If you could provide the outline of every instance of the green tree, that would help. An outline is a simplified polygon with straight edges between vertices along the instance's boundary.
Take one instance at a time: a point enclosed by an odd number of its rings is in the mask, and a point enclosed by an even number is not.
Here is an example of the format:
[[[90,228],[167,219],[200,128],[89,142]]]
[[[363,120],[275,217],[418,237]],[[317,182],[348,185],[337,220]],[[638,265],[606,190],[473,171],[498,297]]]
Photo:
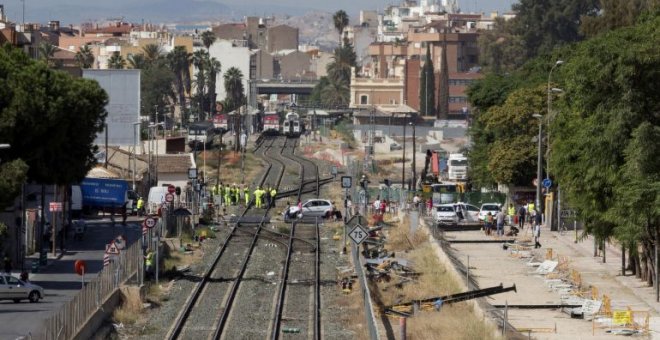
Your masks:
[[[216,99],[217,95],[216,90],[216,84],[217,76],[221,71],[221,64],[218,60],[214,58],[210,58],[207,65],[208,71],[207,83],[208,93],[208,101],[210,104],[210,111],[211,115],[216,114]]]
[[[204,50],[198,50],[192,53],[192,63],[197,70],[194,83],[196,91],[194,104],[201,120],[205,119],[206,112],[208,112],[208,105],[207,101],[208,97],[207,92],[207,67],[209,60],[209,53]]]
[[[176,101],[176,95],[174,90],[175,76],[165,60],[160,60],[152,64],[146,66],[141,72],[141,92],[142,114],[150,117],[154,117],[159,121],[163,121],[163,117],[169,109],[171,104]]]
[[[183,113],[186,107],[186,94],[190,94],[191,90],[191,77],[190,72],[191,58],[191,54],[187,52],[186,48],[183,46],[176,46],[167,56],[170,68],[175,73],[175,86],[178,99],[178,103],[181,109],[182,117],[183,120]]]
[[[57,49],[57,47],[49,42],[48,41],[44,41],[39,44],[39,55],[40,59],[46,62],[46,63],[49,67],[53,67],[55,66],[53,62],[54,55]]]
[[[148,44],[144,46],[143,45],[142,51],[143,50],[144,57],[147,63],[153,63],[160,59],[162,57],[163,51],[160,45],[156,44]]]
[[[322,100],[322,90],[331,83],[327,76],[322,76],[319,80],[312,91],[309,100],[310,105],[317,106],[321,104]]]
[[[27,174],[29,179],[40,183],[64,185],[81,181],[90,168],[96,164],[93,141],[98,133],[102,131],[106,114],[107,95],[95,81],[81,78],[74,78],[66,73],[49,69],[44,63],[39,63],[30,59],[21,51],[8,45],[0,49],[0,82],[6,84],[0,91],[0,134],[2,142],[11,144],[11,148],[3,151],[1,155],[3,164],[1,171],[6,171],[6,166],[11,167],[16,179],[5,179],[5,184],[19,179],[26,165],[13,161],[20,160],[28,166]]]
[[[344,10],[339,10],[333,14],[333,23],[336,30],[338,31],[339,35],[339,45],[341,48],[343,39],[342,34],[345,27],[349,25],[349,18],[347,14]]]
[[[511,7],[516,14],[515,18],[511,19],[512,33],[521,38],[526,61],[538,55],[549,54],[555,47],[582,40],[579,30],[581,19],[586,16],[595,16],[599,8],[599,0],[562,0],[552,1],[520,0]]]
[[[625,1],[615,0],[600,0],[600,13],[596,16],[583,16],[580,28],[581,33],[588,37],[592,37],[601,33],[610,31],[617,28],[631,26],[637,23],[638,18],[643,12],[648,11],[652,12],[660,7],[660,0],[629,0]]]
[[[449,73],[447,59],[447,48],[446,39],[447,38],[443,39],[443,43],[441,55],[441,63],[439,75],[440,76],[438,101],[437,118],[440,119],[448,119],[449,109]]]
[[[328,85],[324,87],[321,93],[322,95],[322,104],[326,106],[334,106],[347,105],[350,100],[350,88],[348,83],[344,81],[331,81]]]
[[[243,78],[243,74],[238,68],[232,67],[225,72],[224,77],[224,86],[226,93],[225,103],[226,111],[229,112],[235,110],[244,104],[245,97],[244,93]]]
[[[204,31],[201,35],[201,39],[203,44],[210,53],[210,46],[215,42],[216,38],[216,37],[213,31]]]
[[[617,29],[597,36],[574,47],[574,52],[566,61],[559,74],[564,75],[562,87],[567,93],[566,99],[559,101],[561,112],[551,125],[552,143],[551,167],[562,187],[562,198],[578,211],[585,222],[586,231],[601,240],[614,236],[639,245],[643,255],[637,259],[643,267],[638,273],[643,279],[652,280],[654,256],[648,256],[656,240],[655,234],[660,226],[657,201],[658,193],[658,135],[660,100],[657,95],[657,81],[660,77],[660,46],[651,37],[657,37],[660,32],[660,15],[656,14],[647,17],[635,27]],[[629,218],[630,222],[622,222],[621,218]]]
[[[503,18],[499,17],[494,20],[494,25],[493,29],[481,31],[478,38],[478,44],[480,52],[479,59],[481,66],[490,71],[497,73],[509,72],[523,65],[526,59],[522,37],[513,33],[512,24],[511,20],[507,21]]]
[[[87,69],[92,67],[94,62],[95,58],[89,45],[84,45],[80,47],[78,52],[76,52],[75,58],[76,62],[80,68]]]
[[[126,60],[121,56],[119,52],[113,52],[112,56],[108,59],[108,68],[111,69],[123,69],[126,65]]]
[[[139,54],[132,54],[127,57],[129,66],[133,69],[144,69],[148,67],[149,65],[146,60],[145,55],[141,53]]]
[[[435,77],[433,63],[430,52],[430,44],[427,44],[426,53],[426,59],[421,71],[419,88],[420,112],[425,115],[435,115]]]

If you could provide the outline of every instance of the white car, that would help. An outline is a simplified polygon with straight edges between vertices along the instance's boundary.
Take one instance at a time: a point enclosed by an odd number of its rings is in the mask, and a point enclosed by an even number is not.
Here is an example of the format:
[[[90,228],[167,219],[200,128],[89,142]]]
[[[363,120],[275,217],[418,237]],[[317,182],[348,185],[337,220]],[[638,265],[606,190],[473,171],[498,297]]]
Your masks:
[[[474,222],[479,220],[479,215],[480,209],[477,207],[473,205],[467,203],[461,202],[459,202],[454,204],[459,207],[463,213],[463,217],[466,221],[470,221]]]
[[[458,218],[454,204],[441,204],[433,207],[435,211],[435,222],[438,223],[450,224],[454,224],[458,222]]]
[[[35,284],[23,281],[17,278],[7,274],[2,274],[0,277],[0,300],[12,300],[17,303],[26,299],[33,303],[37,302],[45,296],[43,288]]]
[[[334,207],[331,201],[323,199],[310,199],[302,205],[302,216],[306,217],[311,216],[326,217],[327,213],[334,210]]]
[[[502,209],[500,204],[498,203],[483,203],[479,212],[479,220],[483,220],[487,215],[489,212],[494,216]]]

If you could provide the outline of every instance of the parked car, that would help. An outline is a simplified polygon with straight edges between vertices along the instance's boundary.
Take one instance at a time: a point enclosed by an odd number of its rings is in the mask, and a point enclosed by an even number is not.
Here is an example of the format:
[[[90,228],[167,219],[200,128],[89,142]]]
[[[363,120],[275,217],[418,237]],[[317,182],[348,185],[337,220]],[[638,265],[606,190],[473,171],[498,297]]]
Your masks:
[[[483,220],[488,213],[490,212],[493,216],[497,214],[501,209],[501,205],[498,203],[485,203],[481,205],[481,208],[479,212],[479,220]]]
[[[331,201],[323,199],[311,199],[307,201],[302,205],[302,216],[314,216],[325,217],[328,212],[334,210],[334,207]]]
[[[2,274],[0,277],[0,300],[12,300],[17,303],[26,299],[33,303],[37,302],[45,296],[43,288],[35,284],[21,280],[8,274]]]
[[[456,209],[454,204],[442,204],[434,206],[435,214],[435,222],[445,224],[456,224],[458,221],[458,217],[456,213]]]
[[[401,150],[404,148],[399,144],[395,143],[391,143],[390,146],[390,151]]]
[[[454,205],[459,206],[464,215],[464,219],[467,221],[478,221],[480,209],[477,207],[473,205],[467,203],[461,202],[459,202]]]

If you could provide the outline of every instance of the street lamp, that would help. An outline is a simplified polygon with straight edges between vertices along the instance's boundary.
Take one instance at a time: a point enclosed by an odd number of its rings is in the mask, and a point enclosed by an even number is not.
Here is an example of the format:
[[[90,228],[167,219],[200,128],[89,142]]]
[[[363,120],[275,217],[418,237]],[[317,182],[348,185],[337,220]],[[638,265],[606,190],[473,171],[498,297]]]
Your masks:
[[[411,186],[412,190],[416,190],[416,130],[415,125],[411,122],[409,122],[409,125],[411,125],[413,130],[413,151],[412,157],[413,155],[412,166],[412,175]]]
[[[403,139],[402,144],[403,142],[402,153],[402,158],[403,156],[402,165],[402,177],[401,182],[402,180],[401,188],[402,192],[405,187],[405,167],[406,159],[405,161],[406,155],[405,157],[406,141],[406,127],[405,118],[408,118],[404,116],[403,133]]]
[[[540,198],[541,194],[541,188],[542,166],[541,168],[542,160],[542,128],[543,116],[539,114],[533,114],[533,117],[538,119],[539,121],[538,147],[537,164],[537,173],[536,196],[535,208],[539,210],[537,211],[541,212]]]
[[[548,127],[548,156],[549,156],[550,137],[549,134],[550,129],[549,128],[550,123],[553,117],[551,110],[552,93],[559,93],[564,91],[557,88],[550,88],[551,83],[551,79],[552,73],[555,68],[563,64],[565,62],[562,60],[557,60],[554,64],[549,72],[548,77],[547,88],[547,117],[548,123],[547,121]],[[549,179],[549,158],[550,157],[546,157],[546,172]]]
[[[133,174],[132,179],[133,179],[132,183],[133,191],[136,191],[136,176],[137,150],[137,141],[139,134],[140,133],[136,132],[136,127],[140,125],[142,123],[138,122],[134,122],[133,125],[134,142],[133,145]]]

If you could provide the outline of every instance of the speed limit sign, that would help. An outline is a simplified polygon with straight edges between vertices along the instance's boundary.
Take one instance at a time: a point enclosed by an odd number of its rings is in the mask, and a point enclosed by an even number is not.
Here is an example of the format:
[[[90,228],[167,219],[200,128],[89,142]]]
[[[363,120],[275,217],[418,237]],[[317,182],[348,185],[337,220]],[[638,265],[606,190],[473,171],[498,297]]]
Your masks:
[[[152,217],[147,217],[144,221],[144,225],[148,228],[153,228],[156,224],[156,219]]]
[[[349,236],[354,242],[357,245],[361,244],[369,235],[367,231],[360,225],[358,224],[350,231]]]

